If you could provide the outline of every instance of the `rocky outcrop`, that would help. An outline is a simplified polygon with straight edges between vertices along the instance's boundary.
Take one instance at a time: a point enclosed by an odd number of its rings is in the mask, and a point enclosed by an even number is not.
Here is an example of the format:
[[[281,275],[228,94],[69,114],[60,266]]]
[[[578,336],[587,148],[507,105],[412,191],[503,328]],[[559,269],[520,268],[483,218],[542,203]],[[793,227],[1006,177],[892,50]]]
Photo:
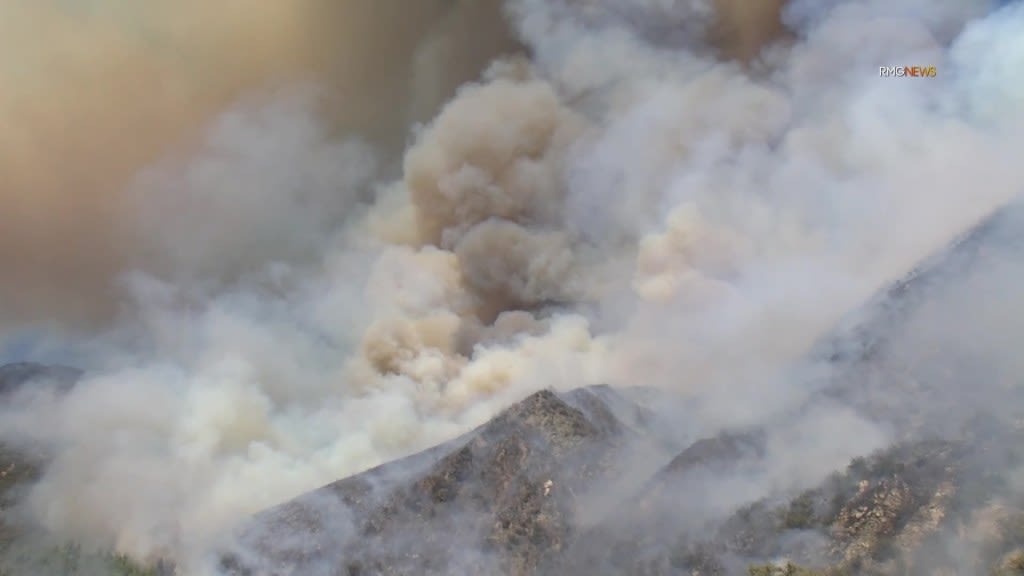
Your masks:
[[[350,574],[533,574],[552,564],[571,545],[578,533],[576,514],[580,501],[604,482],[626,475],[624,450],[645,433],[646,409],[604,386],[560,395],[550,391],[536,392],[475,431],[424,454],[394,462],[328,486],[259,516],[242,534],[234,552],[226,555],[223,564],[234,574]]]

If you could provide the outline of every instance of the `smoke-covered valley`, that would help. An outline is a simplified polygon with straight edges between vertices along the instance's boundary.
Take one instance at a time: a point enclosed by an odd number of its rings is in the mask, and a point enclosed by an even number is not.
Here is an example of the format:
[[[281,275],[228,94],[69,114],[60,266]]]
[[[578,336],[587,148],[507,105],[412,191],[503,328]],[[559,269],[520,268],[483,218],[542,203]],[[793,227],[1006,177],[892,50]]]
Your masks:
[[[0,94],[0,360],[63,364],[84,370],[69,386],[0,386],[0,439],[5,447],[39,456],[38,468],[3,515],[36,545],[67,542],[124,555],[141,564],[169,560],[184,575],[239,568],[221,561],[226,539],[300,496],[328,513],[327,544],[343,554],[321,568],[333,574],[360,553],[363,573],[389,573],[377,563],[403,548],[458,550],[440,565],[394,564],[391,573],[645,573],[620,559],[652,557],[646,573],[679,573],[681,564],[659,565],[659,550],[715,532],[752,503],[783,501],[830,483],[853,460],[898,447],[933,438],[992,454],[976,460],[923,451],[1006,476],[997,497],[1016,503],[1020,464],[1005,451],[1018,440],[1022,273],[1018,208],[1024,123],[1024,11],[1020,3],[881,1],[586,0],[265,2],[259,6],[158,1],[135,7],[105,1],[47,2],[0,0],[3,90]],[[562,478],[579,493],[528,513],[564,522],[540,541],[564,551],[558,558],[524,552],[519,564],[494,563],[474,531],[492,521],[464,499],[519,502],[508,453],[521,453],[523,475],[560,479],[528,490],[559,494]],[[465,485],[452,508],[355,502],[364,482],[386,493],[408,481],[434,495],[452,473]],[[773,546],[717,549],[727,573],[810,546],[823,536],[802,524]],[[880,77],[880,66],[936,66],[935,78]],[[975,548],[950,555],[958,573],[973,574]],[[316,539],[284,521],[271,540]],[[310,491],[346,478],[341,501]],[[979,418],[999,430],[975,443]],[[421,528],[422,509],[444,519]],[[623,548],[626,533],[648,548]]]

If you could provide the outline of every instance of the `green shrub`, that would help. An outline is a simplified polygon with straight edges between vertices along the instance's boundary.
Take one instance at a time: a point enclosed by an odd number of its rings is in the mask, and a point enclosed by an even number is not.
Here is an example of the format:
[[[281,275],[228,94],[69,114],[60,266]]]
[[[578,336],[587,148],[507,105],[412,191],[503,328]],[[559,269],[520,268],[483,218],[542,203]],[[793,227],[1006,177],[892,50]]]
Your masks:
[[[806,530],[814,527],[815,523],[815,513],[814,504],[811,494],[805,494],[792,501],[783,516],[782,521],[783,528],[790,530]]]

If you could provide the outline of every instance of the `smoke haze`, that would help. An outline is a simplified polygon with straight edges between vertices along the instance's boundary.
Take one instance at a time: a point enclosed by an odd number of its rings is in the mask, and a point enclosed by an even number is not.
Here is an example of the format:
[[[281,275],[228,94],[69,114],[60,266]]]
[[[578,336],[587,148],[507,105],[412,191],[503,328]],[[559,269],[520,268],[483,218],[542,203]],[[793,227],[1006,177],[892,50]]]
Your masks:
[[[369,3],[361,1],[275,0],[258,4],[231,0],[214,9],[200,1],[158,1],[139,6],[106,0],[5,0],[0,6],[2,92],[0,96],[0,203],[0,256],[7,267],[0,293],[0,322],[52,323],[66,327],[92,326],[110,319],[119,297],[111,286],[118,275],[133,267],[157,268],[148,258],[154,250],[174,253],[176,246],[152,246],[150,222],[139,225],[136,206],[124,194],[141,169],[171,154],[191,155],[212,121],[241,97],[313,83],[330,96],[320,98],[317,130],[362,136],[389,153],[402,144],[410,121],[428,119],[456,85],[473,77],[494,54],[512,45],[496,2],[480,2],[453,10],[448,1],[430,0],[410,4],[397,0]],[[165,223],[190,216],[176,212],[176,193],[146,191],[147,201],[156,196]],[[475,46],[469,55],[452,47],[461,42]],[[233,272],[248,262],[244,261],[228,265]],[[243,236],[235,236],[234,245],[246,243]],[[163,227],[181,229],[181,222]]]
[[[0,325],[15,336],[23,325],[90,326],[89,338],[69,340],[90,373],[67,397],[25,396],[0,415],[0,438],[47,446],[55,458],[25,504],[27,517],[54,534],[146,559],[169,557],[192,569],[214,539],[246,516],[339,478],[454,437],[532,391],[600,383],[658,386],[701,401],[700,433],[766,422],[805,402],[812,391],[770,378],[800,358],[844,313],[1019,194],[1024,10],[1013,4],[993,13],[983,0],[936,4],[916,0],[746,3],[735,1],[510,0],[506,2],[265,2],[256,10],[250,3],[152,2],[134,9],[103,2],[58,3],[0,0],[4,91],[0,97],[0,258],[5,264]],[[778,431],[772,482],[799,486],[884,443],[889,430],[841,406]],[[935,79],[879,78],[879,66],[935,65]],[[928,326],[953,329],[965,316],[938,311]],[[794,453],[821,455],[817,465],[793,473]]]

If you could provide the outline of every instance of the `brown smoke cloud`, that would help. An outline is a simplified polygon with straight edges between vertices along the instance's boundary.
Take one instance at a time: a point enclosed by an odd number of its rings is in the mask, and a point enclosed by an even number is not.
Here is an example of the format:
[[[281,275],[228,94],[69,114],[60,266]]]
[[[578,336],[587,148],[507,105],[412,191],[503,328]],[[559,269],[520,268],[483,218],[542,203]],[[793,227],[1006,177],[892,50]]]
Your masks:
[[[156,264],[142,260],[152,255],[150,221],[141,231],[134,203],[127,202],[123,194],[140,170],[173,151],[190,149],[212,117],[246,93],[296,82],[317,82],[328,96],[320,118],[340,131],[360,133],[392,151],[403,142],[410,120],[426,120],[459,83],[471,78],[499,51],[515,48],[502,19],[499,2],[379,1],[272,0],[256,3],[233,0],[212,5],[198,0],[160,0],[138,4],[91,0],[72,3],[29,0],[5,0],[0,10],[0,68],[3,72],[0,113],[0,259],[4,264],[4,281],[0,287],[0,324],[51,322],[67,325],[90,325],[109,316],[118,307],[112,283],[126,268]],[[165,226],[186,227],[174,210],[176,190],[165,190],[161,204]]]
[[[748,61],[757,56],[763,47],[787,35],[787,30],[782,21],[782,11],[785,5],[785,0],[768,0],[756,2],[745,2],[741,0],[715,0],[715,9],[716,19],[709,36],[711,41],[725,57]]]
[[[272,0],[255,5],[239,0],[218,4],[216,10],[199,0],[150,2],[136,6],[97,0],[69,4],[49,1],[6,0],[0,30],[4,76],[0,102],[0,259],[5,265],[5,280],[0,287],[0,325],[55,322],[66,326],[94,326],[118,309],[114,280],[129,267],[160,269],[169,259],[160,254],[176,248],[160,245],[154,257],[152,221],[138,222],[137,205],[126,201],[123,192],[140,170],[171,151],[190,148],[213,115],[249,91],[296,81],[315,81],[324,87],[323,117],[340,133],[360,133],[393,152],[403,144],[410,122],[427,121],[460,83],[475,77],[495,55],[520,49],[503,16],[501,2],[381,1]],[[744,58],[778,32],[778,1],[759,4],[756,10],[740,9],[736,2],[721,1],[715,37],[726,53]],[[165,190],[159,202],[165,222],[196,215],[174,211],[176,190]],[[222,265],[234,272],[260,259],[255,255],[236,266]]]
[[[4,2],[0,31],[4,77],[0,101],[0,204],[0,258],[4,263],[4,281],[0,289],[0,321],[93,320],[111,311],[110,280],[122,267],[132,247],[117,232],[125,217],[118,196],[134,174],[174,145],[185,142],[215,113],[243,92],[275,76],[300,71],[309,54],[304,40],[307,12],[288,1],[265,2],[254,8],[249,2],[228,1],[212,12],[206,2],[152,2],[137,6],[102,1],[66,3],[13,0]]]

